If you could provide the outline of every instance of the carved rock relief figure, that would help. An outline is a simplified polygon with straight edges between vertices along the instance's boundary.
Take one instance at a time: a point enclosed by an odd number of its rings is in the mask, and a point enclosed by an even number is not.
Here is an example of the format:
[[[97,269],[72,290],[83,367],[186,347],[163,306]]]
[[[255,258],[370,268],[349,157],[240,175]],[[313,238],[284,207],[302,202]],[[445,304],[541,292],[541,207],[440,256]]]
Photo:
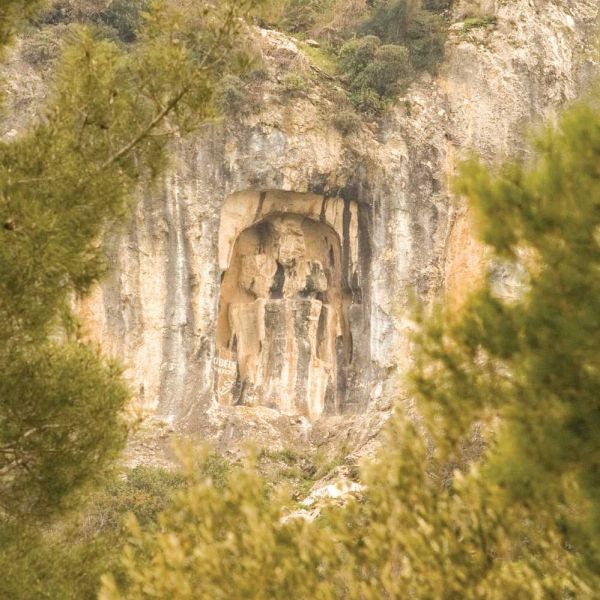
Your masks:
[[[274,214],[243,231],[235,242],[229,267],[224,274],[221,289],[217,335],[218,360],[222,363],[218,371],[217,392],[221,404],[265,405],[275,408],[286,414],[300,414],[311,418],[338,411],[345,391],[346,369],[351,356],[351,338],[346,314],[350,299],[342,287],[341,242],[335,231],[325,224],[300,215]]]

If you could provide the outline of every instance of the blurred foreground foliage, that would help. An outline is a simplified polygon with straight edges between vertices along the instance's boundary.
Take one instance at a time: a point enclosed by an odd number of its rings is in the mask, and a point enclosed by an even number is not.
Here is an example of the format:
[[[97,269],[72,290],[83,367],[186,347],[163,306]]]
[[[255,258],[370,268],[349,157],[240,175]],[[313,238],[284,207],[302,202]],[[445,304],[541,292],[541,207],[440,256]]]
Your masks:
[[[193,129],[214,116],[213,94],[224,73],[242,71],[249,63],[245,49],[246,28],[244,19],[259,0],[233,0],[221,3],[156,1],[137,6],[135,43],[125,46],[103,36],[89,15],[109,17],[120,11],[118,24],[123,24],[131,5],[119,1],[99,2],[55,2],[45,16],[64,3],[77,15],[85,8],[89,23],[72,25],[54,68],[49,73],[49,95],[42,118],[9,139],[0,140],[0,319],[3,324],[0,334],[0,519],[38,519],[59,511],[77,489],[100,476],[125,443],[127,428],[123,412],[129,394],[117,368],[84,341],[71,307],[105,272],[102,237],[109,228],[127,217],[134,191],[143,182],[154,180],[162,173],[167,160],[166,149],[170,140]],[[29,3],[12,0],[0,8],[0,41],[6,46],[15,30],[33,15]]]
[[[131,514],[149,531],[155,528],[158,514],[167,507],[174,493],[186,483],[179,473],[151,467],[139,466],[125,472],[123,476],[109,480],[102,488],[93,492],[77,510],[62,515],[60,520],[43,528],[13,522],[0,528],[0,570],[3,575],[0,585],[0,597],[15,600],[94,600],[97,596],[101,575],[109,568],[118,574],[121,570],[119,555],[129,538],[126,526],[127,515]]]
[[[363,467],[364,496],[338,508],[325,509],[315,522],[283,517],[294,508],[284,496],[269,488],[253,467],[240,470],[219,488],[193,468],[187,468],[188,485],[159,518],[159,530],[146,531],[135,520],[131,526],[132,541],[123,554],[121,578],[104,577],[101,600],[156,598],[185,599],[339,599],[424,598],[457,599],[594,599],[600,586],[599,548],[600,365],[600,112],[594,101],[571,108],[556,125],[538,138],[534,159],[509,162],[494,172],[474,160],[464,165],[457,189],[468,197],[479,217],[482,238],[496,254],[495,260],[519,266],[526,272],[518,299],[499,295],[493,276],[459,312],[423,316],[417,363],[411,376],[424,420],[414,426],[399,410],[392,420],[377,461]],[[473,462],[470,448],[483,436],[484,445]]]
[[[73,295],[83,294],[104,270],[100,240],[107,225],[125,216],[135,185],[162,172],[168,139],[210,117],[216,80],[245,62],[235,51],[241,28],[238,17],[253,4],[248,0],[194,15],[199,3],[153,4],[127,49],[90,27],[78,26],[60,57],[45,119],[0,146],[0,374],[0,493],[1,595],[10,598],[92,598],[104,570],[101,598],[240,599],[436,598],[495,599],[595,598],[599,589],[600,461],[600,331],[600,112],[595,101],[574,107],[538,140],[535,159],[508,163],[494,173],[474,160],[464,166],[458,187],[477,211],[483,239],[505,264],[518,264],[526,272],[521,297],[509,300],[499,295],[493,277],[459,312],[425,316],[413,381],[423,419],[416,427],[399,412],[391,422],[378,460],[362,469],[365,494],[342,508],[326,509],[314,523],[287,516],[296,508],[284,491],[269,484],[253,467],[229,469],[213,458],[185,464],[185,477],[141,469],[92,496],[93,507],[40,526],[39,520],[65,508],[75,491],[99,476],[125,442],[126,426],[120,412],[128,396],[115,365],[109,364],[83,342],[71,310]],[[7,0],[0,9],[0,43],[6,44],[15,29],[10,19],[29,17],[27,1]],[[469,455],[474,434],[482,430],[486,452],[473,464]],[[128,534],[122,528],[122,513],[133,512]],[[378,48],[394,42],[382,28]]]
[[[86,541],[56,530],[70,525],[68,516],[57,522],[51,521],[82,501],[91,483],[103,481],[127,439],[128,421],[124,412],[130,394],[118,367],[87,342],[73,313],[73,306],[106,271],[102,241],[105,233],[126,218],[138,185],[155,181],[167,165],[167,143],[213,117],[213,90],[225,73],[242,71],[247,66],[245,17],[258,1],[176,2],[153,0],[147,11],[128,13],[131,3],[114,1],[102,15],[107,19],[119,9],[117,25],[127,22],[136,40],[113,40],[92,20],[69,24],[69,36],[52,51],[53,67],[47,71],[48,96],[41,118],[0,141],[0,413],[0,529],[1,565],[0,598],[93,598],[99,573],[106,570],[118,546],[111,532]],[[0,51],[4,57],[16,32],[29,21],[49,13],[35,12],[48,4],[29,0],[3,0],[0,4]],[[151,501],[161,509],[153,482],[142,510],[134,510],[142,521]]]

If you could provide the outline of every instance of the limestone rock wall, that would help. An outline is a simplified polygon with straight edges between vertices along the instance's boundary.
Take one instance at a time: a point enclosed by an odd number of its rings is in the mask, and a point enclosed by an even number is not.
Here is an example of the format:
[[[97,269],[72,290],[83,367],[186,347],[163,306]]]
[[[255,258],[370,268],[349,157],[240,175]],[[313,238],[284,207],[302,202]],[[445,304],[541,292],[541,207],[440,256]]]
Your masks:
[[[329,396],[339,408],[341,393],[355,412],[388,406],[388,401],[399,394],[398,378],[411,360],[406,308],[412,293],[427,303],[448,293],[458,303],[484,270],[485,258],[481,246],[473,241],[469,213],[450,193],[450,182],[459,159],[472,149],[489,161],[523,149],[524,131],[532,124],[548,118],[590,82],[594,66],[592,48],[599,7],[596,0],[500,0],[478,7],[497,16],[497,25],[464,32],[460,23],[451,27],[446,61],[437,77],[423,75],[380,123],[365,121],[360,131],[344,137],[336,130],[332,119],[340,109],[334,83],[316,72],[296,44],[281,34],[261,30],[259,38],[269,76],[249,89],[249,112],[205,127],[196,137],[175,144],[171,172],[160,189],[145,189],[129,225],[109,239],[112,274],[80,308],[91,335],[110,353],[124,361],[141,407],[176,423],[182,430],[201,431],[219,405],[219,384],[276,381],[261,362],[259,344],[277,344],[262,330],[266,304],[289,315],[281,319],[293,327],[295,311],[306,309],[315,327],[276,342],[294,348],[296,367],[300,356],[323,369],[322,374],[303,375],[327,389],[333,368],[346,373],[342,389]],[[292,275],[278,248],[261,249],[258,237],[245,252],[244,273],[231,280],[231,262],[249,228],[265,219],[264,199],[276,206],[277,219],[301,219],[324,226],[340,245],[331,250],[344,263],[336,274],[306,228],[303,234],[312,252],[293,250],[305,270],[310,260],[324,280],[307,293],[307,273]],[[297,369],[292,390],[268,404],[289,411],[301,397],[316,402],[317,408],[296,411],[313,419],[325,412],[326,392],[299,391]],[[316,329],[326,305],[344,315],[330,331],[329,351],[319,350]],[[283,73],[292,68],[309,82],[304,94],[289,96],[282,84]],[[279,264],[294,292],[275,299],[271,293]],[[352,338],[353,356],[331,357],[339,337],[343,347]],[[232,348],[233,330],[238,331],[234,359],[223,352]],[[466,2],[457,3],[456,20],[469,9]],[[288,386],[291,374],[277,380]],[[240,368],[239,352],[246,356]]]

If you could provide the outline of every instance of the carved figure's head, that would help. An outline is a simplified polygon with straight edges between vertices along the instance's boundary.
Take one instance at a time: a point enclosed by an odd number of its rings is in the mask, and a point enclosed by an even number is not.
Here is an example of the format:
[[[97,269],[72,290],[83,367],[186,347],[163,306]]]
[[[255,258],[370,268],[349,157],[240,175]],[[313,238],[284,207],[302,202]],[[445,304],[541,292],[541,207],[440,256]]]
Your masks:
[[[292,268],[305,259],[306,253],[306,248],[304,234],[298,221],[287,217],[282,217],[279,219],[273,220],[272,223],[275,235],[275,244],[277,248],[277,261],[285,268]]]

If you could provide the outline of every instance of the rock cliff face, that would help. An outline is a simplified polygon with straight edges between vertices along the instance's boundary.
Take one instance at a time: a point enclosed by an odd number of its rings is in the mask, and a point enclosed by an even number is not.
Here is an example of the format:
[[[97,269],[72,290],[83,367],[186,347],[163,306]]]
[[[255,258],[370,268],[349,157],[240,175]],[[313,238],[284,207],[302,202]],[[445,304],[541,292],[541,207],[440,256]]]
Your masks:
[[[594,32],[599,10],[597,0],[497,0],[482,9],[498,18],[495,25],[465,31],[460,21],[469,7],[459,1],[449,35],[446,61],[436,79],[424,74],[380,123],[365,122],[357,132],[344,136],[334,128],[334,117],[343,107],[336,84],[319,72],[294,42],[277,32],[259,31],[258,40],[268,74],[247,86],[248,107],[175,145],[171,171],[161,188],[145,190],[126,230],[111,233],[108,243],[112,267],[110,277],[82,304],[81,311],[92,337],[127,366],[139,405],[177,431],[196,433],[224,448],[254,435],[275,446],[341,436],[352,449],[368,442],[384,420],[391,400],[403,394],[399,378],[411,361],[406,308],[413,293],[424,303],[445,296],[458,304],[482,273],[485,260],[481,247],[473,240],[469,212],[448,190],[458,159],[472,149],[489,161],[523,149],[523,136],[530,124],[549,118],[592,80]],[[290,68],[306,80],[306,90],[287,90],[284,75]]]

